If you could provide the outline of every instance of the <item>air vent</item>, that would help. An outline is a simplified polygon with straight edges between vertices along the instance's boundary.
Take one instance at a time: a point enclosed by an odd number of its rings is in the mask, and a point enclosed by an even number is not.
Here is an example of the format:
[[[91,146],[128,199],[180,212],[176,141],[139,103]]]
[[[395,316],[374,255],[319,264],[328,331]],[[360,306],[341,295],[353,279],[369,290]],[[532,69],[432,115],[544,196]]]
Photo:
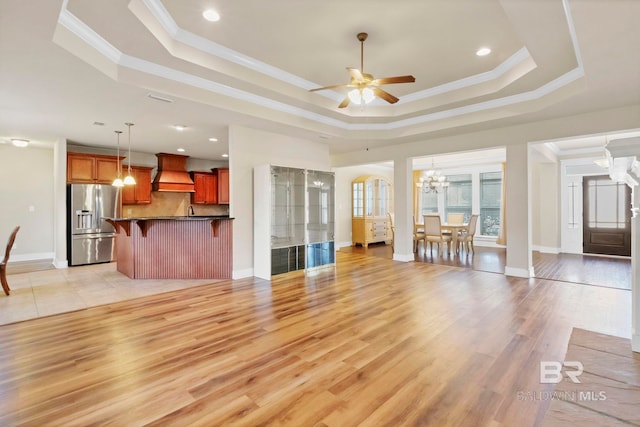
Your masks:
[[[167,97],[152,93],[148,93],[147,96],[148,98],[159,101],[168,103],[172,103],[175,101],[172,99]]]

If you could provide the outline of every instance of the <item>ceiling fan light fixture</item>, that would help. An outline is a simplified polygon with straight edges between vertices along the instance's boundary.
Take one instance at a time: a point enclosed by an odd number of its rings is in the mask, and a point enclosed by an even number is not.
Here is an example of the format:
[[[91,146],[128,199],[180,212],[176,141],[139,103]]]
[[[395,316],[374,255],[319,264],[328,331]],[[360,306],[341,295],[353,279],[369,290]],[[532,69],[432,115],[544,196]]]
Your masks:
[[[349,91],[344,99],[338,106],[338,108],[345,108],[351,103],[362,105],[370,103],[376,97],[391,104],[398,102],[399,98],[383,90],[380,86],[390,84],[407,83],[411,83],[415,82],[415,77],[411,75],[407,75],[379,78],[375,78],[372,74],[364,72],[364,41],[369,37],[367,33],[362,32],[357,34],[357,38],[360,43],[360,68],[346,67],[350,75],[350,82],[347,84],[340,84],[311,89],[310,92],[340,88],[354,88]]]
[[[373,101],[375,97],[373,90],[369,88],[365,88],[363,89],[354,89],[349,92],[348,96],[351,102],[355,104],[367,104]]]

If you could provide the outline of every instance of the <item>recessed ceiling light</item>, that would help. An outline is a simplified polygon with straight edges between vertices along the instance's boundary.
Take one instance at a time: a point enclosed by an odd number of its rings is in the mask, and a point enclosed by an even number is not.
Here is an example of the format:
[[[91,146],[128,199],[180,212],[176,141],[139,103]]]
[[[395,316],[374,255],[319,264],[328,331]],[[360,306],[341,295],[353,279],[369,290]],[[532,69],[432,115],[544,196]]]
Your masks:
[[[187,127],[183,125],[174,125],[174,128],[178,131],[184,131]]]
[[[228,158],[229,156],[229,155],[225,153],[226,154],[222,154],[223,159],[224,158]]]
[[[21,139],[11,139],[13,145],[17,147],[23,148],[28,146],[29,144],[29,140]]]
[[[216,22],[220,20],[220,16],[218,12],[212,9],[207,9],[202,14],[205,19],[211,22]]]
[[[185,149],[183,148],[178,148],[177,151],[180,152],[185,152]]]
[[[491,49],[487,47],[483,47],[479,49],[478,49],[476,53],[477,56],[485,56],[491,53]]]
[[[210,140],[208,141],[212,142],[216,142],[219,140],[216,138],[212,138],[214,137],[208,139]]]

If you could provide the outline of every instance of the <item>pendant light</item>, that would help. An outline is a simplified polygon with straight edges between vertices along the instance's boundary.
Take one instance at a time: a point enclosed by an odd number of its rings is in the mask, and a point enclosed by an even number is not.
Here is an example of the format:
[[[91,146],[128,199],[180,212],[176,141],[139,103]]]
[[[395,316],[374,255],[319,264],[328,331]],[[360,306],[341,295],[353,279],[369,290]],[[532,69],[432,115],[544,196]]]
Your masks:
[[[124,186],[124,182],[121,178],[121,165],[119,152],[120,144],[120,135],[123,131],[115,131],[115,132],[117,136],[117,176],[115,180],[113,181],[112,185],[116,187],[122,187]]]
[[[131,172],[131,143],[130,132],[131,126],[135,125],[132,123],[125,123],[126,126],[128,126],[128,155],[127,159],[128,163],[128,173],[126,177],[124,179],[124,184],[127,185],[133,185],[137,184]]]

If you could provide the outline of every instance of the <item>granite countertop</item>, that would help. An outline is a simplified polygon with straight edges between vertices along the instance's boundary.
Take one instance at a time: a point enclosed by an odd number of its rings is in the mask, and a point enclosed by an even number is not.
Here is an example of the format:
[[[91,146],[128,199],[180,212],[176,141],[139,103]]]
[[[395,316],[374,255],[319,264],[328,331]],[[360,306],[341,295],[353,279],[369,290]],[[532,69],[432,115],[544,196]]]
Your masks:
[[[148,217],[141,217],[119,218],[104,218],[114,221],[131,221],[162,220],[202,220],[225,219],[235,219],[228,216],[230,215],[192,215],[190,216],[170,216]]]

